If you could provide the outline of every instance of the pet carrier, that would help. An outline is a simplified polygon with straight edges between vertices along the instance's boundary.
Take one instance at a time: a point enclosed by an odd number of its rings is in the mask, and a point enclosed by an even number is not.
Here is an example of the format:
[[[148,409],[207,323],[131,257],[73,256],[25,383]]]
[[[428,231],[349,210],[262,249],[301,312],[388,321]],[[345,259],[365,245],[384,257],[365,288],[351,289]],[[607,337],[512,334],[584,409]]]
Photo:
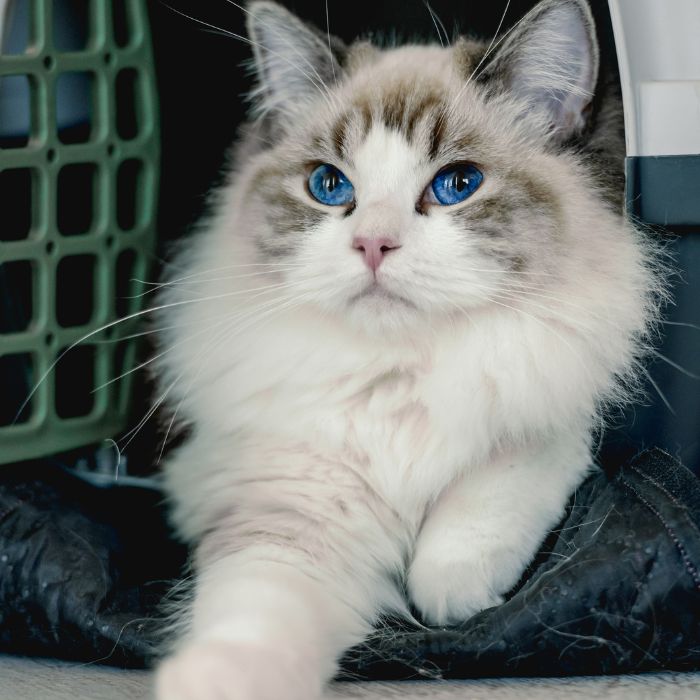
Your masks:
[[[156,90],[146,0],[0,0],[0,297],[0,464],[61,452],[113,436],[125,427],[132,375],[116,381],[134,362],[134,339],[125,339],[131,320],[98,333],[99,328],[135,313],[141,305],[135,280],[146,276],[155,242],[155,219],[158,187],[159,141]]]

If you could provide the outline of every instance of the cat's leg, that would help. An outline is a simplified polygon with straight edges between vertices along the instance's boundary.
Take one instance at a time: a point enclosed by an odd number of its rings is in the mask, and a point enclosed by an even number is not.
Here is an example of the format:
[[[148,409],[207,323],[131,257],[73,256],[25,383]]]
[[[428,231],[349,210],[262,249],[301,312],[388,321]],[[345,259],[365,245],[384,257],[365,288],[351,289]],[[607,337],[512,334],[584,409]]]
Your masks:
[[[334,674],[337,658],[344,649],[361,640],[369,628],[364,617],[337,598],[320,582],[305,574],[292,563],[277,563],[275,553],[251,550],[243,553],[223,557],[202,567],[199,572],[192,614],[192,628],[183,647],[157,670],[157,700],[312,700],[320,696],[323,683]],[[372,611],[364,610],[368,619]]]
[[[286,476],[275,480],[270,469],[263,470],[264,479],[246,483],[240,480],[235,490],[236,504],[228,518],[203,538],[196,555],[196,582],[188,629],[177,651],[163,662],[156,673],[156,698],[162,700],[313,700],[321,695],[323,684],[334,675],[340,655],[367,635],[378,611],[399,598],[389,572],[400,565],[406,548],[401,548],[369,497],[349,492],[347,472],[333,474],[331,469],[305,466],[304,480],[293,478],[293,466],[286,464]]]
[[[572,493],[590,469],[591,460],[586,440],[571,440],[542,448],[503,455],[489,464],[465,474],[445,491],[427,516],[417,540],[413,561],[409,571],[408,584],[411,599],[427,623],[438,625],[458,624],[483,609],[499,604],[503,597],[518,581],[547,533],[558,521]]]

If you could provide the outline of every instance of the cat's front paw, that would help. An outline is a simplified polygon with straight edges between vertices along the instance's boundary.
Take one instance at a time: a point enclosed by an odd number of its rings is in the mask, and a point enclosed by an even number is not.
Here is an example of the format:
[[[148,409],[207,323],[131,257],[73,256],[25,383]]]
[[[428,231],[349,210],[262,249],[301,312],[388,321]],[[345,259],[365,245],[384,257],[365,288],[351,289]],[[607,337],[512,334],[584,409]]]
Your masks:
[[[527,563],[513,553],[487,542],[453,545],[446,541],[436,546],[418,547],[408,575],[408,588],[411,599],[426,623],[440,626],[460,624],[482,610],[503,603],[503,594],[507,593],[517,581]]]
[[[221,641],[210,641],[189,646],[163,663],[156,671],[155,686],[155,700],[315,700],[321,696],[320,680],[290,652],[281,652],[248,643]]]

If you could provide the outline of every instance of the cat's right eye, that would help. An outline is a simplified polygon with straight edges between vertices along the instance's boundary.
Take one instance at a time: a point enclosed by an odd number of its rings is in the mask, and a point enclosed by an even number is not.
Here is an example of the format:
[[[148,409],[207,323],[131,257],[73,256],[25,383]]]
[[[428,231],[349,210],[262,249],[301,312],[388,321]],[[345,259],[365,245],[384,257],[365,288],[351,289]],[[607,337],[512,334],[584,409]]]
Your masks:
[[[309,193],[320,203],[330,206],[345,206],[353,203],[355,196],[354,187],[347,177],[335,166],[328,164],[321,164],[314,169],[309,176],[307,185]]]

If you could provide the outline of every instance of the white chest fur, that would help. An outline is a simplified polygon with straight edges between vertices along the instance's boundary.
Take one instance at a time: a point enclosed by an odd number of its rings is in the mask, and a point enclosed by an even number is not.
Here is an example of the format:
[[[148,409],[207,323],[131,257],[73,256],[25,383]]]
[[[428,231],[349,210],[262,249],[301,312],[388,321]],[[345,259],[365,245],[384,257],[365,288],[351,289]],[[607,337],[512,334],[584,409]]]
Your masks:
[[[364,338],[313,319],[307,326],[301,314],[236,338],[235,344],[221,344],[210,354],[207,364],[198,368],[198,379],[183,398],[184,413],[198,415],[198,429],[209,444],[218,444],[227,468],[235,472],[246,459],[279,462],[286,469],[306,470],[305,460],[325,460],[347,470],[361,473],[367,484],[410,522],[421,518],[426,506],[463,470],[482,466],[505,441],[564,425],[578,437],[587,426],[571,423],[583,397],[569,394],[572,377],[563,376],[577,361],[563,356],[560,369],[553,367],[551,352],[562,349],[560,339],[538,325],[504,312],[479,323],[448,324],[402,343],[389,343],[380,338]],[[246,458],[236,456],[241,444],[246,445]],[[260,449],[264,454],[250,458],[250,450]],[[200,470],[197,481],[204,483],[208,477]]]

